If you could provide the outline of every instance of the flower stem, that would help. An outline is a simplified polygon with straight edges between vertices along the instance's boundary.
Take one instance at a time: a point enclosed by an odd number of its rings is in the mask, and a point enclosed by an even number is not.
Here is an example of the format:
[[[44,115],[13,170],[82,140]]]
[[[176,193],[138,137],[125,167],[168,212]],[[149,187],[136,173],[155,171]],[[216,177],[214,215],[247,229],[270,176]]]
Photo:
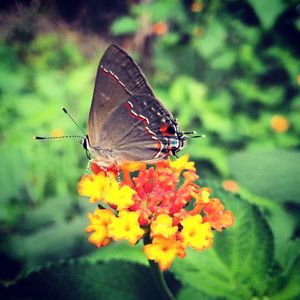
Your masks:
[[[168,287],[162,272],[161,272],[158,264],[153,260],[148,260],[151,272],[155,282],[159,290],[162,297],[166,300],[175,300],[175,298],[174,296]],[[151,239],[149,235],[150,234],[146,234],[143,239],[144,245],[146,245],[151,243]]]

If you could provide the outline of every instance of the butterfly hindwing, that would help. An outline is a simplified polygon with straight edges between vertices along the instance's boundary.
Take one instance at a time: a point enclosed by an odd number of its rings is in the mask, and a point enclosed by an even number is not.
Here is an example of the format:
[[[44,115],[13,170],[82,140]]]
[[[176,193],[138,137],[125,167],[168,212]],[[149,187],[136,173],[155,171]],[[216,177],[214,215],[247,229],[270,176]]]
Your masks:
[[[117,109],[111,114],[104,124],[100,135],[101,147],[107,149],[115,149],[122,160],[149,161],[153,161],[160,160],[170,155],[171,152],[179,150],[183,146],[181,137],[176,123],[173,117],[162,105],[158,100],[151,96],[143,95],[134,95],[121,103]]]

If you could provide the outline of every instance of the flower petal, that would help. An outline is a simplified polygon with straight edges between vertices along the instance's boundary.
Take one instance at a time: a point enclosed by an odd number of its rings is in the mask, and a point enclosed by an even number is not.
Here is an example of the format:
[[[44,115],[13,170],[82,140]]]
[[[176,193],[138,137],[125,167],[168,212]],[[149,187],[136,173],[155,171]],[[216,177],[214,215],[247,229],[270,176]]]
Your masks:
[[[151,236],[161,236],[165,238],[170,238],[174,236],[178,229],[178,227],[176,226],[172,226],[172,219],[169,215],[165,214],[160,214],[156,219],[151,225]]]
[[[182,219],[181,224],[183,228],[180,233],[181,238],[182,237],[184,245],[186,246],[190,246],[197,250],[203,250],[207,248],[210,248],[212,244],[213,235],[212,233],[210,224],[208,222],[204,223],[202,223],[202,218],[199,214],[194,216],[187,216],[183,221]]]
[[[129,244],[133,246],[138,240],[142,238],[144,234],[144,230],[140,228],[139,221],[138,223],[139,214],[136,212],[129,212],[125,210],[124,210],[119,213],[119,214],[108,227],[110,237],[117,241],[120,240],[128,240]]]
[[[154,237],[151,244],[145,245],[143,248],[143,250],[149,260],[153,260],[157,262],[159,266],[162,271],[169,268],[176,256],[183,258],[185,254],[184,248],[181,242],[174,237],[168,239],[163,237]]]
[[[212,227],[213,228],[220,232],[222,231],[222,228],[227,228],[233,225],[234,223],[234,218],[233,213],[229,210],[224,211],[224,207],[222,204],[219,199],[214,198],[209,201],[209,202],[205,204],[203,210],[205,214],[205,216],[203,220],[210,223]]]

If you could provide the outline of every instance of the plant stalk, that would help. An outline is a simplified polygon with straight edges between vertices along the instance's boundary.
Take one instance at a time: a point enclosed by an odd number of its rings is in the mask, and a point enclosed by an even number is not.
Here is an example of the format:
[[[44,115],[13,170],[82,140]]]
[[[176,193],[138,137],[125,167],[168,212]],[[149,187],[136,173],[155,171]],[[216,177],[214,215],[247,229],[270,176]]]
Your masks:
[[[153,260],[148,260],[151,272],[155,282],[159,290],[162,297],[166,300],[175,300],[175,298],[174,296],[168,287],[162,272],[161,271],[158,264]],[[148,232],[148,234],[145,235],[143,239],[144,245],[150,244],[151,243],[151,239]]]

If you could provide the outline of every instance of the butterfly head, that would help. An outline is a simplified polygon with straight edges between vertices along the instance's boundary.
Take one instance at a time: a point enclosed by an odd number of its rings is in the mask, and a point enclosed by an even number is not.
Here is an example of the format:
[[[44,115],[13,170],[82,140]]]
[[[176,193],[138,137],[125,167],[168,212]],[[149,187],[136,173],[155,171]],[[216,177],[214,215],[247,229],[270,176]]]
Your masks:
[[[88,151],[89,149],[88,150],[89,146],[88,135],[85,136],[87,137],[82,138],[81,142],[80,142],[82,145],[84,149]]]

